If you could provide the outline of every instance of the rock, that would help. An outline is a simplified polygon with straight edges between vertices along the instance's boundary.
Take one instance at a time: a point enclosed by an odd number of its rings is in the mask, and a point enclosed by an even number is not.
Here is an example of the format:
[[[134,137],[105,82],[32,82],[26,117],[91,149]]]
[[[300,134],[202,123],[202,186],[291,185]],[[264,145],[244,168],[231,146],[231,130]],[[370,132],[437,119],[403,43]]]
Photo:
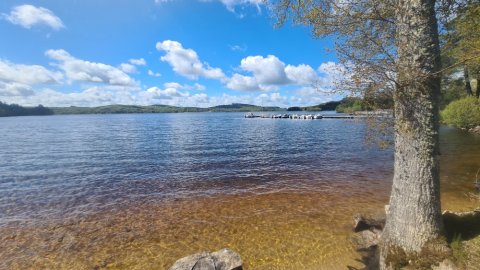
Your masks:
[[[173,266],[168,269],[171,270],[184,270],[189,269],[187,270],[192,270],[193,268],[200,259],[209,256],[209,252],[200,252],[202,253],[197,253],[180,259],[175,262]]]
[[[226,248],[212,253],[211,255],[215,262],[216,270],[232,270],[230,269],[238,270],[242,269],[243,262],[242,261],[240,255],[231,250]]]
[[[480,134],[480,126],[477,126],[477,127],[469,129],[469,132],[471,132],[475,133]]]
[[[355,234],[354,239],[356,245],[358,249],[367,249],[373,246],[374,246],[378,245],[381,237],[381,231],[374,230],[376,231],[365,230]]]
[[[194,266],[192,270],[216,270],[215,263],[212,257],[211,256],[208,256],[200,258]]]
[[[354,217],[354,224],[353,228],[354,232],[359,232],[367,230],[379,230],[379,231],[383,230],[383,228],[385,224],[385,219],[377,219],[367,218],[360,215],[358,215]]]
[[[191,255],[180,259],[175,262],[173,266],[168,269],[171,270],[242,270],[243,264],[240,255],[233,251],[226,248],[212,253],[207,252],[203,252]]]

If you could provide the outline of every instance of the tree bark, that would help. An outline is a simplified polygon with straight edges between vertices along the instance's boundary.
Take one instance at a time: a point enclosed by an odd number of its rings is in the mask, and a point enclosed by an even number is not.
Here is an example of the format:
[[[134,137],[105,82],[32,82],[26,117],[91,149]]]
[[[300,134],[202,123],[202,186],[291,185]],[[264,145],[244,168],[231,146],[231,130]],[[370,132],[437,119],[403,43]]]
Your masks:
[[[397,70],[398,83],[395,94],[395,151],[394,174],[389,209],[380,247],[380,269],[395,269],[406,262],[410,256],[422,253],[425,247],[440,238],[443,228],[441,216],[439,172],[438,158],[439,154],[439,146],[438,137],[439,119],[438,108],[440,92],[440,60],[437,24],[434,9],[435,0],[398,0],[396,12],[396,37],[398,57]]]
[[[473,96],[473,94],[472,90],[469,76],[468,69],[466,65],[464,65],[464,72],[465,88],[466,92],[468,96]]]

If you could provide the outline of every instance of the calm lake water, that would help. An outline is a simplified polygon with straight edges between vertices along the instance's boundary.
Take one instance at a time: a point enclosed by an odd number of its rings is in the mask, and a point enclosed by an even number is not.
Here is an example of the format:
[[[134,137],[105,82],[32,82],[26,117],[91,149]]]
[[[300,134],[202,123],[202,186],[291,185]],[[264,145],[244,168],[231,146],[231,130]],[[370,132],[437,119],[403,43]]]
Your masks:
[[[0,268],[39,268],[90,269],[95,268],[166,269],[178,258],[195,252],[230,247],[242,255],[247,269],[345,269],[347,265],[359,266],[350,242],[349,224],[354,213],[379,214],[387,202],[393,167],[392,150],[381,150],[363,143],[366,127],[363,120],[337,120],[244,119],[242,113],[186,113],[177,114],[85,115],[0,118],[0,242]],[[443,206],[459,210],[475,207],[479,203],[469,200],[465,194],[471,191],[476,171],[480,166],[480,136],[448,128],[441,128]]]

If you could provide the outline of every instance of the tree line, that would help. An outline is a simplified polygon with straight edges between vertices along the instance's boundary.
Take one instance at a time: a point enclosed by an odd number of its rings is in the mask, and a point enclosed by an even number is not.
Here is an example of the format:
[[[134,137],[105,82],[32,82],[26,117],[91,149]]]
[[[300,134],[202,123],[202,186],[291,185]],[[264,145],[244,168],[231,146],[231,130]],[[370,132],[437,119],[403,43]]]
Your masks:
[[[52,115],[53,111],[52,110],[41,105],[39,105],[35,107],[25,107],[15,104],[7,104],[0,101],[0,117],[17,116],[41,115]]]

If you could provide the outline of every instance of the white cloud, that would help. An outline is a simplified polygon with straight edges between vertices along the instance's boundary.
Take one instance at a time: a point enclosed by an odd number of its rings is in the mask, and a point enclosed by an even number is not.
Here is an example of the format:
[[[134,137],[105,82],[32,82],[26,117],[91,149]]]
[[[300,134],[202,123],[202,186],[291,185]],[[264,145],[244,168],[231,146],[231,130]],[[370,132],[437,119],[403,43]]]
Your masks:
[[[59,30],[65,27],[61,19],[48,9],[41,7],[36,7],[32,5],[22,5],[14,7],[9,14],[2,14],[2,17],[13,24],[19,25],[25,28],[29,29],[35,25],[45,25],[50,27],[55,30]]]
[[[194,86],[195,89],[201,91],[205,90],[207,88],[203,85],[198,83],[195,83]]]
[[[235,8],[238,6],[246,6],[251,5],[256,7],[259,12],[260,12],[261,8],[259,7],[264,4],[265,0],[200,0],[198,1],[205,2],[211,2],[216,1],[220,2],[225,5],[225,6],[229,11],[234,12],[235,12]],[[158,1],[163,1],[161,0],[155,0]]]
[[[0,97],[24,96],[29,96],[34,94],[35,93],[30,85],[14,82],[8,82],[10,83],[0,81]]]
[[[268,55],[267,57],[259,56],[249,56],[241,60],[240,69],[250,73],[254,76],[247,76],[236,73],[227,81],[227,87],[233,90],[246,91],[268,91],[278,89],[279,86],[288,85],[310,85],[318,80],[318,76],[314,69],[310,65],[302,64],[297,66],[287,65],[274,55]]]
[[[190,94],[181,92],[177,89],[173,88],[167,88],[163,90],[157,87],[151,87],[145,91],[140,93],[141,97],[143,95],[155,100],[170,99],[177,97],[185,97],[190,96],[188,95]]]
[[[0,59],[0,81],[7,82],[12,82],[31,85],[34,84],[49,84],[58,83],[62,79],[63,75],[59,72],[54,72],[46,69],[45,67],[37,65],[29,65],[17,64],[9,62],[10,61]]]
[[[35,106],[39,104],[52,107],[59,106],[99,106],[115,104],[135,104],[136,102],[135,90],[136,89],[116,86],[96,86],[77,92],[66,93],[48,89],[43,89],[36,91],[34,95],[24,96],[9,97],[1,98],[8,103],[15,103],[27,106]]]
[[[304,85],[313,84],[317,79],[318,81],[318,76],[314,69],[310,66],[308,65],[302,64],[297,66],[287,65],[285,68],[285,72],[287,76],[290,81],[296,83],[294,84]]]
[[[193,85],[189,85],[185,84],[183,85],[179,83],[175,82],[166,82],[168,83],[164,83],[164,87],[167,88],[172,88],[182,90],[205,90],[205,86],[198,83],[196,83]]]
[[[152,70],[148,70],[148,75],[154,77],[160,77],[161,75],[161,74],[157,72],[153,72]]]
[[[243,52],[247,50],[247,46],[245,45],[233,45],[229,46],[232,51],[241,51]]]
[[[269,89],[264,89],[260,86],[255,78],[250,76],[246,76],[238,74],[234,74],[228,81],[226,85],[229,89],[241,91],[252,91],[267,90]]]
[[[145,66],[147,63],[145,59],[143,58],[139,58],[137,59],[130,59],[129,62],[130,64],[138,66]]]
[[[121,63],[119,67],[123,72],[128,73],[136,73],[137,71],[136,67],[134,65],[126,63]]]
[[[299,89],[295,91],[296,95],[292,100],[294,104],[305,106],[315,105],[323,103],[334,100],[341,100],[344,96],[340,94],[333,93],[327,90],[320,85],[319,88],[311,86],[307,86]]]
[[[208,65],[208,63],[202,63],[199,58],[196,52],[191,49],[187,49],[183,48],[182,44],[176,41],[166,40],[162,42],[158,42],[156,45],[157,50],[163,51],[167,54],[161,57],[161,60],[170,64],[175,72],[181,75],[190,79],[195,80],[201,77],[212,79],[217,79],[222,80],[226,78],[223,72],[220,68],[213,68]]]
[[[333,87],[335,83],[336,82],[341,80],[347,76],[348,76],[346,68],[341,64],[333,62],[329,61],[331,62],[326,62],[321,64],[317,69],[323,76],[321,77],[322,79],[321,83],[325,86]]]
[[[265,58],[261,56],[249,56],[241,60],[241,64],[240,66],[243,70],[251,72],[257,80],[259,84],[272,85],[280,85],[288,83],[288,79],[285,72],[285,64],[281,61],[274,55],[269,55]]]
[[[112,85],[131,86],[137,83],[123,71],[118,68],[106,64],[87,61],[75,58],[64,50],[48,50],[46,53],[47,56],[59,62],[57,65],[62,69],[70,80],[97,83],[103,83]]]

